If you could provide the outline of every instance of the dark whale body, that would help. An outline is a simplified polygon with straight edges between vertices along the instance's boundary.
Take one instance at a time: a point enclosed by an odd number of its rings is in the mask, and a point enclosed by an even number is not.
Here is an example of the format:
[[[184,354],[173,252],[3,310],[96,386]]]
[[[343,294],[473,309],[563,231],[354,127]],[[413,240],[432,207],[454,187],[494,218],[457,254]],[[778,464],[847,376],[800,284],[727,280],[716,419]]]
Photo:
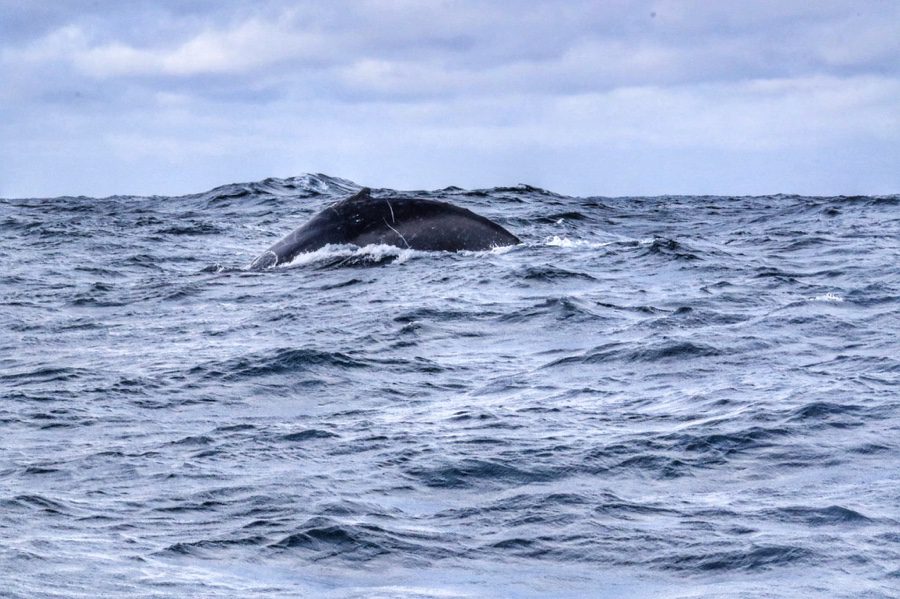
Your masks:
[[[485,250],[495,247],[519,244],[520,240],[499,225],[466,209],[439,201],[413,198],[372,198],[369,189],[364,189],[355,195],[336,203],[321,211],[305,224],[283,238],[254,260],[250,268],[261,269],[289,262],[299,253],[315,251],[329,244],[350,244],[359,246],[382,244],[418,250],[435,251]]]

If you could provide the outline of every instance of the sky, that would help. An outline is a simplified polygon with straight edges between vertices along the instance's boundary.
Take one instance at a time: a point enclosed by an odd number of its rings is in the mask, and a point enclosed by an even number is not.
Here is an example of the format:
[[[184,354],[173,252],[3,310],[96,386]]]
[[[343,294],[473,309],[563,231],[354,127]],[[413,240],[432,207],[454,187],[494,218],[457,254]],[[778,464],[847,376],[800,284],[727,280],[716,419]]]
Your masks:
[[[900,0],[557,0],[433,0],[127,0],[0,0],[0,197],[194,193],[227,183],[320,172],[372,186],[401,189],[474,188],[525,183],[573,195],[753,194],[794,193],[817,195],[900,193]]]

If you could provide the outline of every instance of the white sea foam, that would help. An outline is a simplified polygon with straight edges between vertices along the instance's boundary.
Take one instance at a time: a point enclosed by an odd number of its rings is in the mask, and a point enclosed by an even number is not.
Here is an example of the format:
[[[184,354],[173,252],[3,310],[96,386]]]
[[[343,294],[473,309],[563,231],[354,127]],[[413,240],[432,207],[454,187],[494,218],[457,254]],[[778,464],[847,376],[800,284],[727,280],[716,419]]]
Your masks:
[[[510,252],[518,246],[512,245],[506,245],[504,246],[498,246],[494,247],[489,250],[491,254],[498,255],[504,254]]]
[[[378,263],[392,257],[391,263],[402,264],[421,251],[396,247],[391,245],[381,244],[368,245],[361,247],[353,245],[335,245],[329,244],[317,250],[298,254],[291,262],[279,265],[280,268],[295,268],[317,263],[348,260],[362,262]]]
[[[598,242],[580,239],[572,240],[566,237],[562,237],[555,235],[545,240],[544,245],[554,247],[572,248],[576,247],[587,248],[596,248],[605,247],[611,245],[616,242]]]
[[[844,301],[844,298],[832,292],[825,293],[827,294],[807,298],[811,301],[815,301],[834,302],[836,303]]]

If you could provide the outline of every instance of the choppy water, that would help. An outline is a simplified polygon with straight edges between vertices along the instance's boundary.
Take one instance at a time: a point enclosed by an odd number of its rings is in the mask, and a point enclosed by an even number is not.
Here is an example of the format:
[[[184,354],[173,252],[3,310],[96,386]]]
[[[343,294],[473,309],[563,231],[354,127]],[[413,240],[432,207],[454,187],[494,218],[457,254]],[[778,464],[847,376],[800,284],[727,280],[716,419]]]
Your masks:
[[[224,187],[194,196],[0,200],[0,573],[2,597],[84,596],[568,597],[893,597],[900,588],[900,197],[752,197],[571,198],[529,187],[415,192],[467,207],[498,221],[526,242],[517,248],[481,253],[433,254],[386,248],[328,248],[267,272],[245,271],[254,256],[319,209],[358,188],[349,182],[317,175]]]

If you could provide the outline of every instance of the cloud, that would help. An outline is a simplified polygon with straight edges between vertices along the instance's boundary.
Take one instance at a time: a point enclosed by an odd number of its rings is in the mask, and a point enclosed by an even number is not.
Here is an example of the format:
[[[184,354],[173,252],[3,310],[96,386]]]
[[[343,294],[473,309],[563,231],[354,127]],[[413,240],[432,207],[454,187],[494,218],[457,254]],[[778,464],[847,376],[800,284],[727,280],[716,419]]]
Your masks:
[[[568,115],[566,129],[586,143],[599,141],[622,145],[642,145],[660,148],[700,148],[755,151],[801,149],[825,143],[838,143],[859,137],[887,140],[900,138],[900,115],[895,109],[895,102],[900,96],[900,81],[863,76],[849,80],[830,77],[766,80],[660,88],[656,87],[621,88],[604,95],[589,94],[565,99],[555,108],[558,113]],[[603,133],[590,135],[591,125],[602,125]]]
[[[799,2],[747,4],[743,11],[720,3],[643,1],[606,3],[601,10],[593,2],[551,3],[524,3],[519,11],[511,11],[502,3],[418,3],[373,1],[358,3],[303,4],[298,7],[274,5],[254,16],[239,11],[202,22],[192,30],[181,31],[167,19],[158,19],[160,28],[150,40],[128,40],[128,30],[116,35],[113,27],[98,26],[95,20],[62,26],[20,49],[11,46],[2,50],[8,62],[24,61],[34,68],[42,63],[70,63],[89,77],[150,76],[183,77],[254,72],[258,74],[288,64],[325,70],[336,67],[336,77],[344,82],[359,81],[371,89],[373,77],[416,79],[420,71],[438,70],[449,80],[499,79],[523,86],[581,77],[583,87],[607,88],[611,86],[822,73],[836,67],[898,72],[900,6],[884,3],[884,13],[853,11],[844,3],[822,3],[818,9]]]
[[[86,75],[97,78],[166,75],[181,77],[209,74],[245,73],[277,64],[288,59],[295,60],[322,56],[323,41],[314,34],[294,31],[281,23],[252,19],[227,29],[221,30],[205,29],[184,42],[168,47],[141,48],[121,42],[94,44],[90,36],[78,26],[67,26],[55,31],[20,51],[7,51],[5,60],[36,66],[42,63],[69,63]]]
[[[342,169],[334,175],[376,177],[385,184],[405,179],[410,171],[443,184],[489,183],[493,176],[533,182],[533,173],[570,173],[576,164],[585,170],[578,191],[599,187],[626,171],[613,153],[628,157],[636,182],[659,161],[710,163],[730,155],[737,162],[769,164],[783,179],[771,181],[772,189],[785,189],[800,175],[779,166],[795,161],[800,172],[800,153],[826,157],[816,163],[856,185],[865,180],[900,187],[900,174],[889,172],[882,158],[900,149],[900,3],[884,0],[760,1],[710,2],[698,0],[524,1],[511,6],[503,1],[432,2],[373,0],[327,2],[170,0],[47,5],[0,1],[0,180],[7,189],[27,189],[23,174],[78,161],[84,152],[128,176],[147,177],[138,188],[161,192],[153,165],[245,179],[290,171]],[[743,178],[699,179],[687,168],[658,181],[659,190],[720,190]],[[100,185],[71,166],[58,188]],[[851,174],[834,148],[852,148],[862,157]],[[191,191],[207,183],[199,173]],[[590,162],[589,156],[604,156],[600,167]]]

